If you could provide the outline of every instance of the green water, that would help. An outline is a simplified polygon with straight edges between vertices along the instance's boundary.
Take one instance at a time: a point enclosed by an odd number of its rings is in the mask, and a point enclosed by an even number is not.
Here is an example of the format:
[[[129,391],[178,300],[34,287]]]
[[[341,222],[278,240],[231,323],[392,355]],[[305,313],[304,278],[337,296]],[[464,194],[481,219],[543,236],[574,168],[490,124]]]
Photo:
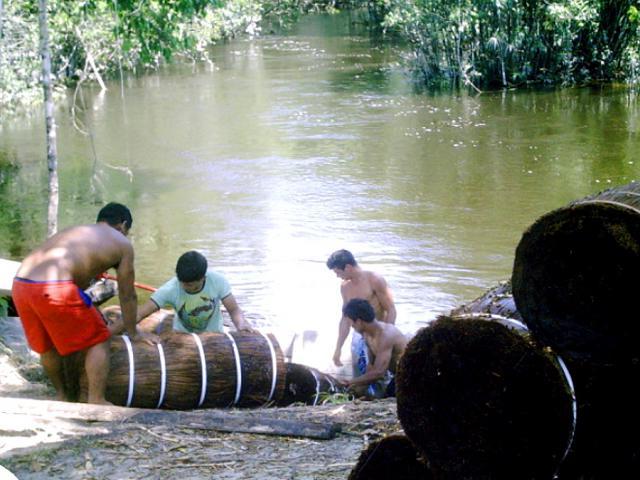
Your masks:
[[[293,35],[238,41],[212,49],[212,65],[174,66],[155,74],[108,83],[109,91],[83,90],[84,110],[77,115],[90,135],[77,131],[70,118],[71,95],[57,109],[59,166],[61,191],[60,226],[93,221],[100,206],[110,199],[128,204],[134,215],[132,238],[136,251],[137,280],[157,286],[172,275],[177,257],[189,248],[203,251],[214,268],[226,274],[242,307],[255,325],[276,330],[312,330],[324,333],[327,360],[331,355],[340,309],[339,282],[324,264],[329,254],[340,247],[351,250],[364,268],[382,272],[395,294],[400,328],[409,332],[510,276],[514,252],[523,230],[542,214],[590,193],[638,178],[639,114],[636,96],[623,89],[497,92],[478,95],[416,94],[398,67],[403,48],[381,46],[364,37],[349,35],[345,17],[316,17],[304,21]],[[0,120],[0,257],[18,259],[41,240],[45,231],[47,177],[42,114],[38,111],[27,117]]]

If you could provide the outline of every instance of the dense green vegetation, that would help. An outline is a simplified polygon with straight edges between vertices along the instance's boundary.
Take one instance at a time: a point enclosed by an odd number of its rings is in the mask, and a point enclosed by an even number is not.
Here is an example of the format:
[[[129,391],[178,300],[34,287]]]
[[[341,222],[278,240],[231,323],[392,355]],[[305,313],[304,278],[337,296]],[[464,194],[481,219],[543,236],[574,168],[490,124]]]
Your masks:
[[[640,1],[632,0],[349,0],[164,0],[86,0],[80,1],[48,0],[54,79],[57,87],[121,75],[123,71],[143,71],[175,57],[191,61],[208,61],[207,48],[211,43],[243,34],[259,35],[266,20],[284,24],[294,21],[301,13],[342,8],[366,8],[372,32],[403,37],[413,46],[409,66],[420,84],[466,86],[480,89],[509,87],[531,84],[555,84],[563,85],[618,81],[637,83],[640,64],[639,50]],[[40,98],[37,14],[37,0],[0,1],[0,108],[6,109],[21,104],[28,104]]]
[[[638,34],[640,2],[632,0],[376,0],[369,3],[384,27],[398,32],[409,40],[414,47],[413,65],[423,83],[434,84],[445,82],[472,85],[484,88],[506,87],[532,83],[577,84],[599,81],[637,81],[640,47]]]
[[[80,1],[48,0],[48,7],[54,81],[58,87],[85,81],[117,76],[124,71],[138,71],[155,67],[175,56],[191,61],[207,60],[207,47],[212,43],[241,34],[258,35],[263,20],[270,19],[283,23],[294,21],[299,13],[330,7],[335,2],[303,0],[266,1],[250,0],[88,0]],[[0,108],[6,109],[21,104],[29,104],[42,96],[38,84],[40,73],[40,59],[38,49],[38,0],[13,0],[9,2],[0,2]]]

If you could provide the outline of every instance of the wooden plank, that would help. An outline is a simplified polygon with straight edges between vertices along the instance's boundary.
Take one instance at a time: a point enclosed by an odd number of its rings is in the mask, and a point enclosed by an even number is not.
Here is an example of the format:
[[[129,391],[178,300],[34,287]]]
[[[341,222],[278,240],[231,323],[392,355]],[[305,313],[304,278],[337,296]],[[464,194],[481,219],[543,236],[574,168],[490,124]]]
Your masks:
[[[81,420],[91,422],[102,422],[123,421],[153,425],[169,425],[173,427],[179,427],[220,431],[272,435],[302,437],[318,439],[332,439],[341,429],[340,424],[275,419],[256,410],[229,411],[213,410],[181,411],[144,409],[42,400],[0,397],[0,415],[22,415]]]
[[[19,398],[0,397],[0,414],[5,415],[24,415],[70,419],[89,421],[99,421],[101,422],[122,421],[144,410],[138,409],[115,406],[108,406],[80,403],[75,403],[46,400],[39,400]]]
[[[333,439],[341,429],[340,425],[332,423],[321,423],[271,418],[263,415],[247,414],[241,414],[235,411],[233,415],[224,412],[208,410],[190,412],[168,411],[149,411],[132,416],[127,421],[155,425],[169,425],[175,428],[179,427],[230,432],[283,436],[302,437],[326,440]]]
[[[10,295],[12,287],[13,279],[20,265],[20,262],[9,260],[4,259],[0,259],[0,296]]]

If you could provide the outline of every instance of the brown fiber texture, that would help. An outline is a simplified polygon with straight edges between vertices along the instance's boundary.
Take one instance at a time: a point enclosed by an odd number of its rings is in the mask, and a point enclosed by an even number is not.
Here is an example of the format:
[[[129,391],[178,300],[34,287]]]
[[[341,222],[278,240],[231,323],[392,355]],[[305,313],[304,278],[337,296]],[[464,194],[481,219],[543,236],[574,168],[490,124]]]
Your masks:
[[[349,475],[348,480],[417,480],[421,479],[429,480],[433,478],[428,468],[409,439],[403,435],[389,435],[373,442],[361,453],[355,466]]]
[[[428,460],[434,477],[438,479],[550,479],[561,461],[570,439],[573,423],[572,398],[564,377],[553,356],[537,347],[527,338],[496,322],[483,319],[441,317],[429,326],[421,329],[409,343],[399,365],[397,376],[397,398],[398,416],[406,434]]]

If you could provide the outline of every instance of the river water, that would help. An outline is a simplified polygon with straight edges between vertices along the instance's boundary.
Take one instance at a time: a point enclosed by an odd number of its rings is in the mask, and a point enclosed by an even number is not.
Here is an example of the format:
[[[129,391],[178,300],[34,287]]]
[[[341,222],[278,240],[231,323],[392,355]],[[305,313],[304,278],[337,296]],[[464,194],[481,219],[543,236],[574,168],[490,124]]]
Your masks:
[[[101,204],[113,200],[128,204],[135,218],[131,237],[136,250],[137,281],[159,286],[172,275],[179,254],[195,248],[207,255],[211,267],[226,275],[240,304],[253,324],[276,333],[285,345],[295,335],[306,342],[299,360],[328,370],[340,314],[339,280],[324,266],[329,253],[342,247],[352,251],[363,268],[381,272],[393,291],[398,311],[397,325],[409,335],[441,313],[470,300],[510,275],[516,246],[525,228],[541,215],[572,200],[638,178],[639,116],[636,96],[623,88],[485,92],[480,95],[415,93],[400,66],[402,46],[383,46],[353,32],[347,16],[319,16],[304,19],[292,34],[231,42],[211,49],[212,63],[168,67],[157,73],[108,83],[107,92],[85,88],[76,99],[78,130],[71,119],[72,91],[57,109],[60,186],[60,227],[93,221]],[[45,231],[47,177],[42,114],[38,111],[30,116],[0,120],[0,257],[18,260],[42,239]]]

